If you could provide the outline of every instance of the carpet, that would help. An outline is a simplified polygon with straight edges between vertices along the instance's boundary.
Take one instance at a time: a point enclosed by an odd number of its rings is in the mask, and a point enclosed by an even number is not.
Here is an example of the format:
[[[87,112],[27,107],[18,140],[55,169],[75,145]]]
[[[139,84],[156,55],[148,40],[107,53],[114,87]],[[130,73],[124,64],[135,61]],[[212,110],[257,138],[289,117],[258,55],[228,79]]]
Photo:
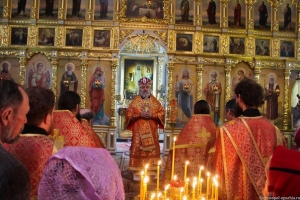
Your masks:
[[[117,153],[114,155],[112,155],[120,169],[122,176],[124,185],[125,195],[125,199],[128,200],[133,200],[138,199],[138,197],[140,189],[140,181],[138,180],[134,180],[134,175],[135,171],[132,171],[128,169],[129,163],[129,151],[130,145],[127,145],[129,144],[125,142],[119,143],[118,141],[117,146]],[[156,188],[156,177],[154,180],[154,176],[151,176],[148,185],[148,189],[150,195],[151,191],[155,192]],[[161,161],[162,161],[161,165],[160,178],[162,177],[162,173],[163,173],[167,157],[167,155],[161,154]],[[157,172],[153,172],[154,175]],[[162,149],[162,144],[161,147]]]

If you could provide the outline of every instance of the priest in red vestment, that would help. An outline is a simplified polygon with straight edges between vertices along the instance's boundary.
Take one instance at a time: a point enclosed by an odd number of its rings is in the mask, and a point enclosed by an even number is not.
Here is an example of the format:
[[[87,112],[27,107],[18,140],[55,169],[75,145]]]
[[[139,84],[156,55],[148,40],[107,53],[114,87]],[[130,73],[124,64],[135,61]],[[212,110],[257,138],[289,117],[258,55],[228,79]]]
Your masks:
[[[193,177],[198,177],[199,168],[205,165],[205,151],[207,144],[211,138],[215,136],[216,127],[210,115],[210,107],[208,103],[204,100],[199,100],[194,106],[194,113],[180,133],[177,138],[175,148],[176,148],[175,153],[174,175],[176,175],[179,180],[184,180],[184,168],[187,161],[188,161],[187,172],[187,176],[191,181]],[[172,153],[172,149],[169,153],[164,172],[163,177],[163,185],[168,184],[171,178],[172,165],[171,167],[173,151]]]
[[[158,128],[164,128],[165,113],[164,109],[160,102],[152,95],[150,90],[151,84],[151,80],[145,76],[138,81],[139,89],[139,94],[132,101],[126,111],[126,121],[127,129],[132,131],[132,143],[130,149],[130,156],[129,169],[133,170],[142,168],[147,164],[149,164],[149,168],[156,166],[160,157],[160,148],[159,141]]]
[[[235,88],[236,101],[243,111],[242,116],[228,122],[218,128],[216,135],[216,145],[214,173],[218,174],[219,178],[220,194],[219,192],[220,199],[225,199],[229,200],[236,199],[259,199],[262,195],[262,189],[258,183],[261,178],[265,176],[265,166],[267,161],[272,154],[277,145],[281,145],[285,144],[284,137],[277,127],[271,123],[264,117],[260,113],[258,109],[264,102],[264,89],[257,83],[250,79],[243,79]]]
[[[40,182],[44,168],[49,157],[63,147],[63,142],[61,141],[49,138],[48,136],[52,130],[53,125],[52,120],[52,115],[54,107],[54,103],[55,99],[54,94],[50,89],[46,89],[42,87],[35,86],[27,88],[26,92],[29,98],[30,111],[27,114],[27,122],[23,130],[20,138],[16,142],[6,146],[7,150],[13,154],[24,164],[28,171],[30,176],[31,190],[31,199],[37,199],[39,182]]]

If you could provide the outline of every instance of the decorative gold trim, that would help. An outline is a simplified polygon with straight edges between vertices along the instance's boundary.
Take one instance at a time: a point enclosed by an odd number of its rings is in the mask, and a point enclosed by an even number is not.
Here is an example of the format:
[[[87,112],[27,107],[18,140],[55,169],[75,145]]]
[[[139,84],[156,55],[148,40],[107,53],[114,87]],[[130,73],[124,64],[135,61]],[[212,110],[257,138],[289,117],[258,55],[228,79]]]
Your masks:
[[[111,111],[110,122],[110,126],[116,126],[116,115],[115,117],[116,109],[116,89],[115,87],[111,87]],[[115,86],[116,85],[116,81],[118,66],[118,62],[117,60],[113,60],[111,63],[111,72],[112,70],[111,79],[111,85]]]
[[[290,71],[292,70],[288,69],[285,69],[284,72],[284,89],[283,106],[283,127],[282,125],[283,130],[288,130],[289,128],[290,121],[289,120],[290,105],[290,96],[289,85]]]
[[[56,97],[55,96],[55,101],[56,103],[58,99],[57,98],[58,94],[57,79],[58,63],[58,59],[57,58],[53,58],[52,56],[51,60],[52,72],[52,86],[51,88],[54,93]]]
[[[86,81],[87,77],[86,72],[87,72],[88,60],[86,59],[81,59],[81,88],[80,92],[81,102],[81,108],[86,108],[86,95],[87,97],[86,88]]]
[[[135,31],[131,29],[121,29],[120,32],[119,43],[122,43],[125,38],[133,32]]]
[[[23,86],[25,85],[25,69],[26,63],[27,61],[25,57],[21,57],[19,60],[20,66],[20,85]]]
[[[231,98],[231,82],[230,84],[231,76],[231,72],[232,66],[230,65],[225,65],[224,71],[225,73],[225,102],[229,101]]]
[[[113,30],[110,28],[94,28],[91,30],[91,34],[89,38],[88,37],[90,44],[91,42],[91,47],[96,50],[99,49],[99,50],[102,49],[110,49],[112,45],[114,39],[113,34]],[[95,31],[98,31],[96,30],[101,30],[110,31],[110,43],[109,47],[95,47],[94,44],[95,35]],[[115,32],[115,29],[114,30]]]
[[[203,76],[203,64],[197,64],[196,67],[197,76],[196,89],[197,90],[196,93],[196,97],[197,101],[202,99],[203,89],[202,90],[203,80],[202,82]]]
[[[167,31],[153,31],[161,40],[166,46],[167,44]]]
[[[188,63],[192,62],[196,62],[196,58],[194,57],[188,57],[180,56],[176,56],[174,59],[174,61],[186,62],[190,62]]]

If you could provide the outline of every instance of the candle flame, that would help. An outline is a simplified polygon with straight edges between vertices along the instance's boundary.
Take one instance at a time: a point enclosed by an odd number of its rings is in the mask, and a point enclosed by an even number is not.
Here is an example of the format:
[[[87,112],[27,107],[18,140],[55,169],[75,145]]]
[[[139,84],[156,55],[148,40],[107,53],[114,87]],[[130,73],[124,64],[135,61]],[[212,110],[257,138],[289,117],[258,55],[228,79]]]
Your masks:
[[[146,164],[145,169],[149,168],[148,167],[148,164]]]
[[[185,165],[188,165],[189,163],[189,161],[187,161],[186,160]]]
[[[176,140],[176,135],[173,140],[174,140],[175,143]]]
[[[149,177],[147,175],[144,179],[144,183],[147,183],[149,181]]]
[[[201,177],[200,182],[202,183],[204,181]]]
[[[158,163],[159,166],[161,164],[161,160],[159,160]]]
[[[210,176],[210,172],[207,172],[207,176],[209,177]]]
[[[204,168],[204,166],[200,166],[200,170],[201,172]]]
[[[141,171],[141,176],[145,175],[144,174],[144,171]]]
[[[177,180],[177,176],[175,174],[174,176],[174,180]]]
[[[170,186],[170,184],[168,184],[167,186],[166,184],[165,190],[169,190],[168,189]]]

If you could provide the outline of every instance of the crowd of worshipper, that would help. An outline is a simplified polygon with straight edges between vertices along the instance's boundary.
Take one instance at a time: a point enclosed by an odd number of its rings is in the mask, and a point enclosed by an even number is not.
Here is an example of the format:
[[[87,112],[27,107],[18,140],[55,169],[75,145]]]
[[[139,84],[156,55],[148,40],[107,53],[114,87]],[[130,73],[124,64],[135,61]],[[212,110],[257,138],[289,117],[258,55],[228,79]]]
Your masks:
[[[36,86],[25,89],[13,81],[0,79],[0,200],[27,200],[31,199],[52,200],[60,199],[121,200],[125,199],[124,187],[121,173],[117,164],[93,129],[91,123],[95,114],[89,109],[80,109],[80,97],[76,92],[68,91],[59,96],[55,110],[55,96],[52,90]],[[215,199],[259,199],[271,197],[300,197],[300,191],[297,187],[300,177],[300,128],[295,131],[295,140],[296,146],[291,149],[286,148],[285,138],[279,129],[267,119],[261,115],[258,108],[264,103],[264,89],[253,80],[245,79],[236,85],[234,91],[236,98],[228,101],[224,107],[227,121],[217,128],[210,115],[211,111],[210,105],[204,100],[197,101],[194,105],[194,112],[179,134],[174,144],[176,148],[170,150],[161,179],[161,187],[170,182],[174,173],[179,179],[183,179],[185,162],[189,161],[188,175],[192,177],[197,176],[200,166],[214,174],[218,174],[219,192]],[[131,102],[126,111],[126,128],[132,131],[132,137],[129,166],[129,170],[141,170],[146,164],[149,171],[155,170],[161,154],[160,149],[158,128],[164,128],[166,112],[161,104],[151,93],[152,80],[144,76],[138,81],[139,93]]]

